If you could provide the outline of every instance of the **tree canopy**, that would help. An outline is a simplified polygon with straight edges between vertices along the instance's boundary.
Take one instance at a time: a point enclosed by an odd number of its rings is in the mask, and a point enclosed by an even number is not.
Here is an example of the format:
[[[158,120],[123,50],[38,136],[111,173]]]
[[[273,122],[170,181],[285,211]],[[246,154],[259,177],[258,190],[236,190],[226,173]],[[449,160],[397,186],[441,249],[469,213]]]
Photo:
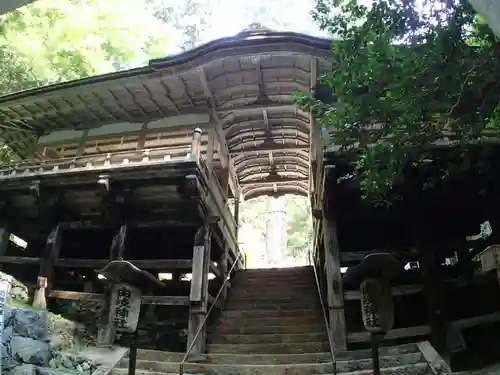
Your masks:
[[[334,63],[331,70],[321,78],[322,84],[331,89],[331,95],[300,94],[296,96],[299,104],[314,111],[317,120],[333,133],[333,141],[354,166],[353,172],[341,177],[340,181],[357,179],[365,197],[375,201],[386,199],[395,185],[403,181],[407,170],[432,167],[431,145],[446,138],[459,145],[457,153],[462,165],[470,166],[471,161],[466,150],[468,146],[482,142],[485,131],[498,135],[500,110],[500,96],[498,74],[500,66],[500,51],[497,39],[477,15],[467,0],[440,0],[428,1],[406,0],[378,0],[367,6],[355,0],[317,0],[313,15],[320,26],[336,36],[332,49]],[[448,178],[459,168],[455,165],[440,166],[434,177],[438,179]]]
[[[145,64],[150,58],[164,56],[168,38],[168,28],[148,15],[141,2],[128,1],[127,7],[123,7],[123,2],[116,0],[41,0],[0,17],[0,63],[3,67],[0,71],[0,94],[15,92],[53,83],[77,79]]]

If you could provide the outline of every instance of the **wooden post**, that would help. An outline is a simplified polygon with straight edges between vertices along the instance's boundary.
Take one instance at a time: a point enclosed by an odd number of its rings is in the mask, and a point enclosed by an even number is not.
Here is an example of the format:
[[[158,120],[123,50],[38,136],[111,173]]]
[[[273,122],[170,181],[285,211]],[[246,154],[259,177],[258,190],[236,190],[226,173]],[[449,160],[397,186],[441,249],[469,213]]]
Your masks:
[[[196,357],[204,353],[206,340],[206,325],[202,327],[207,312],[208,298],[208,274],[210,258],[211,242],[211,229],[209,224],[206,224],[196,232],[193,250],[193,257],[192,274],[190,296],[190,308],[188,334],[187,346],[190,347],[194,341],[190,354]],[[195,336],[200,329],[200,331],[195,341]]]
[[[193,133],[190,154],[191,160],[196,161],[199,159],[200,154],[202,131],[200,128],[196,128]]]
[[[111,315],[111,311],[113,310],[112,305],[116,301],[112,301],[112,285],[106,285],[104,293],[103,308],[102,308],[100,325],[98,329],[97,346],[111,346],[114,342],[115,336],[115,332]],[[110,250],[109,260],[112,261],[123,257],[125,252],[127,228],[127,223],[120,225],[113,238]]]
[[[325,215],[323,219],[324,251],[327,286],[327,300],[328,302],[330,330],[332,330],[333,344],[336,351],[341,352],[347,350],[346,329],[346,325],[344,311],[344,304],[342,278],[340,267],[340,257],[337,236],[336,225],[334,220],[330,219]]]
[[[33,301],[33,307],[45,309],[47,306],[46,298],[50,288],[53,284],[53,267],[55,262],[59,256],[62,239],[62,228],[59,223],[50,233],[47,238],[42,259],[41,260],[40,269]]]
[[[431,330],[431,342],[434,347],[446,361],[449,359],[447,351],[447,323],[444,308],[444,289],[440,274],[438,261],[436,257],[436,250],[430,246],[423,245],[418,247],[420,265],[422,280],[427,301],[429,323]]]

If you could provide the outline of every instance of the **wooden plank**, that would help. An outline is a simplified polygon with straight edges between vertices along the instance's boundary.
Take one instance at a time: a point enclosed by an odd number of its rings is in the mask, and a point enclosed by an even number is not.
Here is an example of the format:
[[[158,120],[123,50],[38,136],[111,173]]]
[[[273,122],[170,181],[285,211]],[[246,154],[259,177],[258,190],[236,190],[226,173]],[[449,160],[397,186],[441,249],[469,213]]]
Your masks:
[[[103,302],[105,295],[102,293],[78,292],[72,291],[54,290],[49,293],[49,298],[80,301],[88,301]],[[189,298],[186,296],[142,296],[140,301],[144,304],[149,305],[176,306],[187,306],[189,303]]]

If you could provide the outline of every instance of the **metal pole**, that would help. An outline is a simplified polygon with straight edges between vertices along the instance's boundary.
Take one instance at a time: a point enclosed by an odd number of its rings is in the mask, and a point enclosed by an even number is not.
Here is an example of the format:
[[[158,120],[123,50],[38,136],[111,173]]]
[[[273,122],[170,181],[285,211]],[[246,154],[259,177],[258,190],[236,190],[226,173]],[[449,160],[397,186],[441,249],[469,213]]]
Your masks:
[[[378,334],[374,333],[371,333],[371,351],[372,355],[373,373],[375,375],[380,375],[380,370],[379,349],[379,339]]]
[[[130,344],[129,349],[129,362],[128,375],[135,375],[136,370],[137,350],[137,331],[135,331],[132,335]]]

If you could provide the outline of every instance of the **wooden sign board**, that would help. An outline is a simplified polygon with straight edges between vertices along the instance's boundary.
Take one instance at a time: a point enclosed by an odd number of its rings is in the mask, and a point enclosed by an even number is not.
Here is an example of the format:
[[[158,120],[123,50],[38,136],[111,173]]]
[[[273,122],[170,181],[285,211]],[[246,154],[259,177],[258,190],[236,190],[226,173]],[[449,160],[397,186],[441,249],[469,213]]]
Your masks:
[[[139,319],[141,304],[141,291],[138,289],[127,284],[114,284],[112,291],[111,302],[111,318],[117,332],[123,332],[132,333],[136,331]]]

